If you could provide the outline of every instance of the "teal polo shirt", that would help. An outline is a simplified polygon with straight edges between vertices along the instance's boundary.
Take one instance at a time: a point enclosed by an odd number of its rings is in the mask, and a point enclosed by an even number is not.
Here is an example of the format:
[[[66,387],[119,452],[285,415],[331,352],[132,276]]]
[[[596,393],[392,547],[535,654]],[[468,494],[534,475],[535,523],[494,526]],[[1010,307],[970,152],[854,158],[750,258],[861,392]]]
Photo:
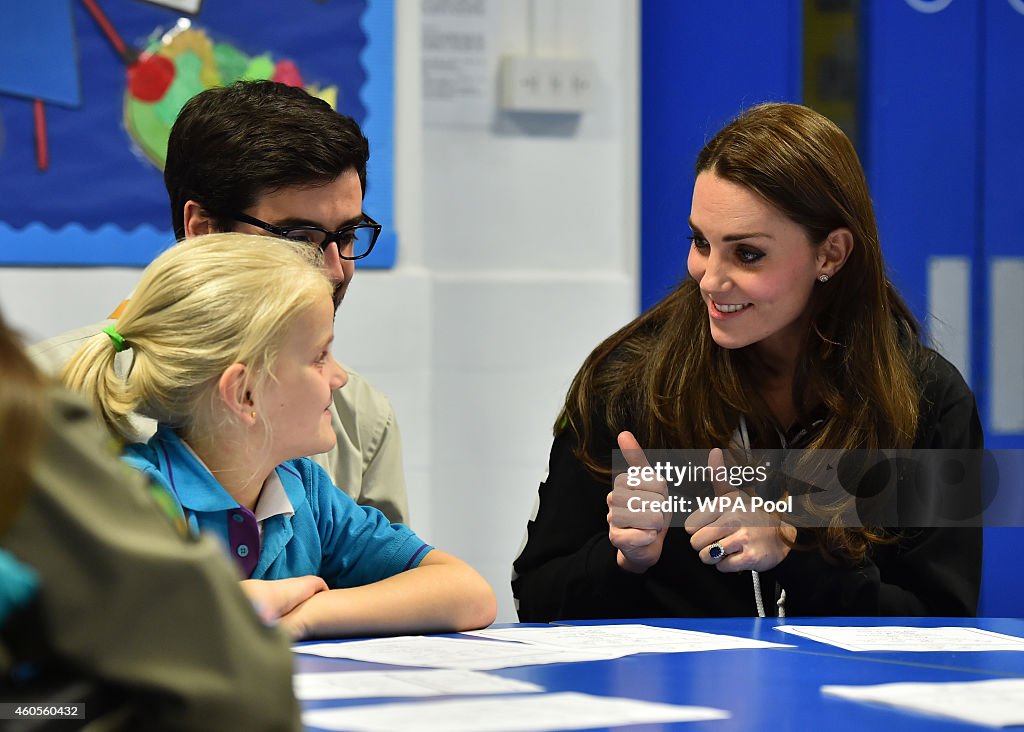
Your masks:
[[[253,513],[233,499],[172,429],[162,424],[147,443],[126,446],[123,459],[165,489],[181,508],[192,532],[217,536],[245,577],[270,580],[307,575],[321,576],[331,589],[355,587],[373,583],[417,566],[432,547],[421,540],[412,530],[401,524],[393,524],[377,509],[359,505],[333,484],[325,471],[306,457],[288,461],[274,469],[294,513],[278,513],[262,521],[262,537]]]

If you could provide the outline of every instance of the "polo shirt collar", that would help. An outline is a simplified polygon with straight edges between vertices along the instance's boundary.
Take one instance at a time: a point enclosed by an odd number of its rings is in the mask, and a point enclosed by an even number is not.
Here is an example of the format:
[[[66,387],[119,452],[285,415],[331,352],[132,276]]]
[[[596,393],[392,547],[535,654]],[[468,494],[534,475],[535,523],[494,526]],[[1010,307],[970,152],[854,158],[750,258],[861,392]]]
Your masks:
[[[215,479],[209,470],[186,445],[172,428],[166,425],[160,425],[155,436],[156,448],[158,459],[164,465],[164,472],[172,490],[184,508],[196,512],[224,511],[236,508],[239,504]]]
[[[294,515],[294,503],[290,498],[278,474],[278,469],[275,469],[265,480],[259,493],[253,514],[257,522],[261,523],[267,519],[279,515],[290,516]],[[180,443],[191,458],[199,464],[212,479],[212,472],[188,443],[178,437]],[[237,501],[232,497],[233,505],[228,508],[232,509],[240,506]],[[214,477],[218,488],[225,493],[229,494]]]
[[[280,465],[275,469],[274,473],[283,488],[286,498],[294,514],[294,507],[299,506],[306,502],[306,489],[297,464],[303,460],[290,460]]]
[[[207,512],[233,510],[239,506],[238,501],[227,492],[187,444],[168,425],[160,425],[154,439],[158,460],[167,468],[164,472],[179,502],[185,509],[195,512]],[[277,467],[265,483],[256,507],[256,519],[262,521],[276,515],[294,516],[294,507],[304,501],[305,491],[300,474],[288,462]]]
[[[279,475],[280,468],[273,471],[266,479],[261,489],[254,513],[257,522],[261,523],[270,518],[278,515],[291,516],[295,513],[293,503],[290,499]]]
[[[159,462],[164,464],[166,477],[178,500],[185,509],[195,512],[210,512],[233,510],[240,504],[214,477],[211,472],[189,446],[168,425],[159,425],[155,439]],[[276,515],[294,515],[294,506],[303,500],[304,490],[299,476],[294,470],[279,465],[264,484],[254,513],[259,522]]]

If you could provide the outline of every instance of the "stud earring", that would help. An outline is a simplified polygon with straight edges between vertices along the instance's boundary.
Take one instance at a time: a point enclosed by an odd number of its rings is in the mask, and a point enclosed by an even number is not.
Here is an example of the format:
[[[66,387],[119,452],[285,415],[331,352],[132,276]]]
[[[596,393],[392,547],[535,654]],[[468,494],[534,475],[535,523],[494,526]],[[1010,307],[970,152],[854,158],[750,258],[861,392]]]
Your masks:
[[[822,273],[817,277],[818,281],[822,283],[826,283],[829,279],[829,275]]]
[[[257,415],[255,411],[251,411],[251,413],[250,413],[252,418],[255,419]]]

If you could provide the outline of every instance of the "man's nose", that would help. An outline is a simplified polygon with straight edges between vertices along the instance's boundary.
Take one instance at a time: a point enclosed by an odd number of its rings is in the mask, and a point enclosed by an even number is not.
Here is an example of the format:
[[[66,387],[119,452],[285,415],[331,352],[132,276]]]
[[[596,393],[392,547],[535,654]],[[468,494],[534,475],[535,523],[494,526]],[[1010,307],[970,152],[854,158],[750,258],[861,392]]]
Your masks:
[[[323,250],[323,265],[326,273],[333,283],[342,283],[345,279],[345,274],[338,248],[337,242],[330,242]]]

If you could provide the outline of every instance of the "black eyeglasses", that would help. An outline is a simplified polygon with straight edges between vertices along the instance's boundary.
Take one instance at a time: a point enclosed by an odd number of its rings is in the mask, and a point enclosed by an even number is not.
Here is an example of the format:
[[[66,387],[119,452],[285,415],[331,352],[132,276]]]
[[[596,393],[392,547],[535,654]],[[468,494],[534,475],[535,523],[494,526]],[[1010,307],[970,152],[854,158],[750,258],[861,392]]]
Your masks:
[[[340,259],[357,260],[369,255],[382,230],[383,226],[364,213],[360,223],[345,226],[338,230],[331,232],[316,226],[308,225],[285,227],[278,227],[242,213],[233,213],[227,215],[236,221],[256,226],[277,236],[293,241],[310,244],[324,251],[332,242],[337,243]]]

